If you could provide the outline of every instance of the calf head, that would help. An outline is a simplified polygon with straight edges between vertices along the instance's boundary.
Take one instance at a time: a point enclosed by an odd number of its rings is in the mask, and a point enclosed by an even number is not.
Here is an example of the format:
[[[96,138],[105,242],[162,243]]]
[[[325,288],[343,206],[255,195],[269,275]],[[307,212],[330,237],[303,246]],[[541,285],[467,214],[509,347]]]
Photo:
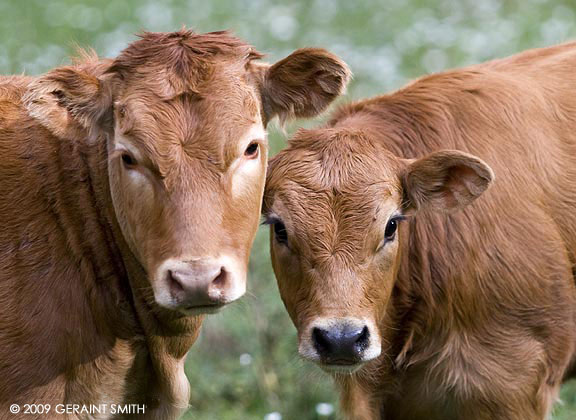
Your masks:
[[[58,136],[73,139],[89,137],[93,143],[106,138],[109,187],[116,219],[130,250],[147,273],[154,299],[162,306],[188,314],[209,313],[238,298],[245,292],[248,257],[258,223],[267,162],[266,124],[273,118],[309,117],[317,114],[342,92],[349,78],[349,71],[344,63],[326,51],[318,49],[301,49],[272,66],[255,62],[261,55],[246,44],[224,32],[198,34],[184,30],[174,33],[146,33],[113,60],[90,65],[59,68],[40,78],[31,89],[27,99],[29,112]]]
[[[298,330],[300,355],[317,363],[327,370],[338,372],[352,372],[381,354],[386,312],[402,253],[402,220],[425,208],[443,211],[463,207],[478,197],[489,185],[493,176],[490,168],[478,158],[459,151],[440,151],[417,160],[408,160],[395,157],[363,131],[341,128],[299,131],[288,147],[271,160],[264,197],[263,211],[266,223],[271,225],[271,256],[282,299]]]

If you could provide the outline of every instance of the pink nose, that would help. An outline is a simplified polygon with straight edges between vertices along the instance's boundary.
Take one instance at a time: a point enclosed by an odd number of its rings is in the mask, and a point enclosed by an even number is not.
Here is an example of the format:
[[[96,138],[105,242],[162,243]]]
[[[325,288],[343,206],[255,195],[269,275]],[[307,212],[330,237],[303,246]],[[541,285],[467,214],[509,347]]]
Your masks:
[[[222,264],[215,260],[193,260],[195,261],[179,262],[165,268],[165,277],[172,297],[177,305],[184,308],[192,308],[200,306],[218,306],[226,303],[227,297],[230,287],[230,274]]]

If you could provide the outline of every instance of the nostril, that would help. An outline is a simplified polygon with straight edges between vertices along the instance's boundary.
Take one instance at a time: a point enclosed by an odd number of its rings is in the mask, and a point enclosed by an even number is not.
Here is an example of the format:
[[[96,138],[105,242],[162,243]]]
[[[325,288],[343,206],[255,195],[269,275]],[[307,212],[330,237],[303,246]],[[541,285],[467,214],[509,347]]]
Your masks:
[[[330,342],[327,336],[327,331],[314,327],[312,333],[312,337],[314,345],[319,354],[323,355],[329,353],[331,348]]]
[[[229,276],[227,272],[224,267],[221,267],[218,273],[212,280],[208,287],[208,291],[207,291],[209,299],[215,303],[223,300],[225,296],[226,290],[228,287],[229,280]]]
[[[223,288],[225,286],[227,278],[227,273],[223,266],[219,273],[214,279],[212,283],[215,286],[219,288]]]
[[[184,290],[183,286],[178,278],[178,277],[172,270],[168,270],[167,274],[168,280],[172,293],[178,293],[184,291]]]
[[[356,341],[356,345],[360,351],[361,351],[365,350],[368,346],[369,342],[370,334],[367,326],[363,326],[365,327],[361,330],[361,332]]]

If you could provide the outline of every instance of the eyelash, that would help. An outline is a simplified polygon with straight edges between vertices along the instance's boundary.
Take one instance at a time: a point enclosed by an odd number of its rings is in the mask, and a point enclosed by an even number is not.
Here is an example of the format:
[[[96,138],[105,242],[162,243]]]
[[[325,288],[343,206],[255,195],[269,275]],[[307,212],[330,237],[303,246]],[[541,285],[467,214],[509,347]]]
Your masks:
[[[276,240],[279,244],[288,245],[288,236],[287,231],[285,225],[279,218],[275,217],[270,217],[265,219],[262,223],[264,225],[270,225],[274,232],[274,236]]]
[[[279,221],[273,224],[274,234],[277,241],[281,244],[287,244],[288,242],[288,237],[285,225],[281,222]]]

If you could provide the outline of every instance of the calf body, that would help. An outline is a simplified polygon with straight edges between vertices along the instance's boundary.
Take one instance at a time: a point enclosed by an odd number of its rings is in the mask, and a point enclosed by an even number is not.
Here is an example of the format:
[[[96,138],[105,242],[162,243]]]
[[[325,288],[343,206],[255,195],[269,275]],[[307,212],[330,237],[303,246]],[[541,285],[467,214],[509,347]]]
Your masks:
[[[528,51],[506,59],[425,77],[394,93],[345,106],[335,113],[326,127],[298,132],[287,148],[271,161],[265,194],[264,213],[273,228],[271,240],[273,263],[284,303],[298,329],[301,354],[331,372],[340,388],[343,411],[352,419],[545,419],[575,358],[576,168],[576,101],[571,93],[576,85],[576,44]],[[354,327],[358,333],[353,346],[343,339]]]
[[[147,405],[146,414],[152,418],[170,418],[188,405],[188,386],[183,369],[184,357],[198,334],[202,317],[185,317],[165,311],[155,314],[149,313],[143,290],[130,291],[129,271],[135,284],[145,275],[122,241],[109,194],[106,142],[87,144],[80,139],[68,140],[56,137],[30,117],[23,109],[20,100],[32,79],[5,79],[0,86],[0,152],[2,156],[1,205],[0,286],[0,339],[2,355],[0,359],[0,418],[11,418],[8,404],[51,404],[53,417],[57,404],[104,404],[108,407],[127,402]]]
[[[200,35],[184,30],[173,33],[146,33],[113,60],[86,59],[76,65],[59,68],[36,78],[16,77],[0,78],[0,310],[0,418],[13,418],[9,404],[50,404],[54,417],[57,404],[100,405],[107,407],[94,417],[112,417],[111,404],[140,404],[139,418],[175,418],[188,406],[189,385],[184,374],[184,357],[197,337],[203,314],[215,312],[245,293],[247,260],[258,223],[267,159],[267,145],[264,127],[272,117],[314,116],[343,91],[349,72],[342,62],[324,50],[302,49],[272,66],[253,62],[261,55],[244,43],[224,32]],[[89,417],[72,412],[67,417]]]

